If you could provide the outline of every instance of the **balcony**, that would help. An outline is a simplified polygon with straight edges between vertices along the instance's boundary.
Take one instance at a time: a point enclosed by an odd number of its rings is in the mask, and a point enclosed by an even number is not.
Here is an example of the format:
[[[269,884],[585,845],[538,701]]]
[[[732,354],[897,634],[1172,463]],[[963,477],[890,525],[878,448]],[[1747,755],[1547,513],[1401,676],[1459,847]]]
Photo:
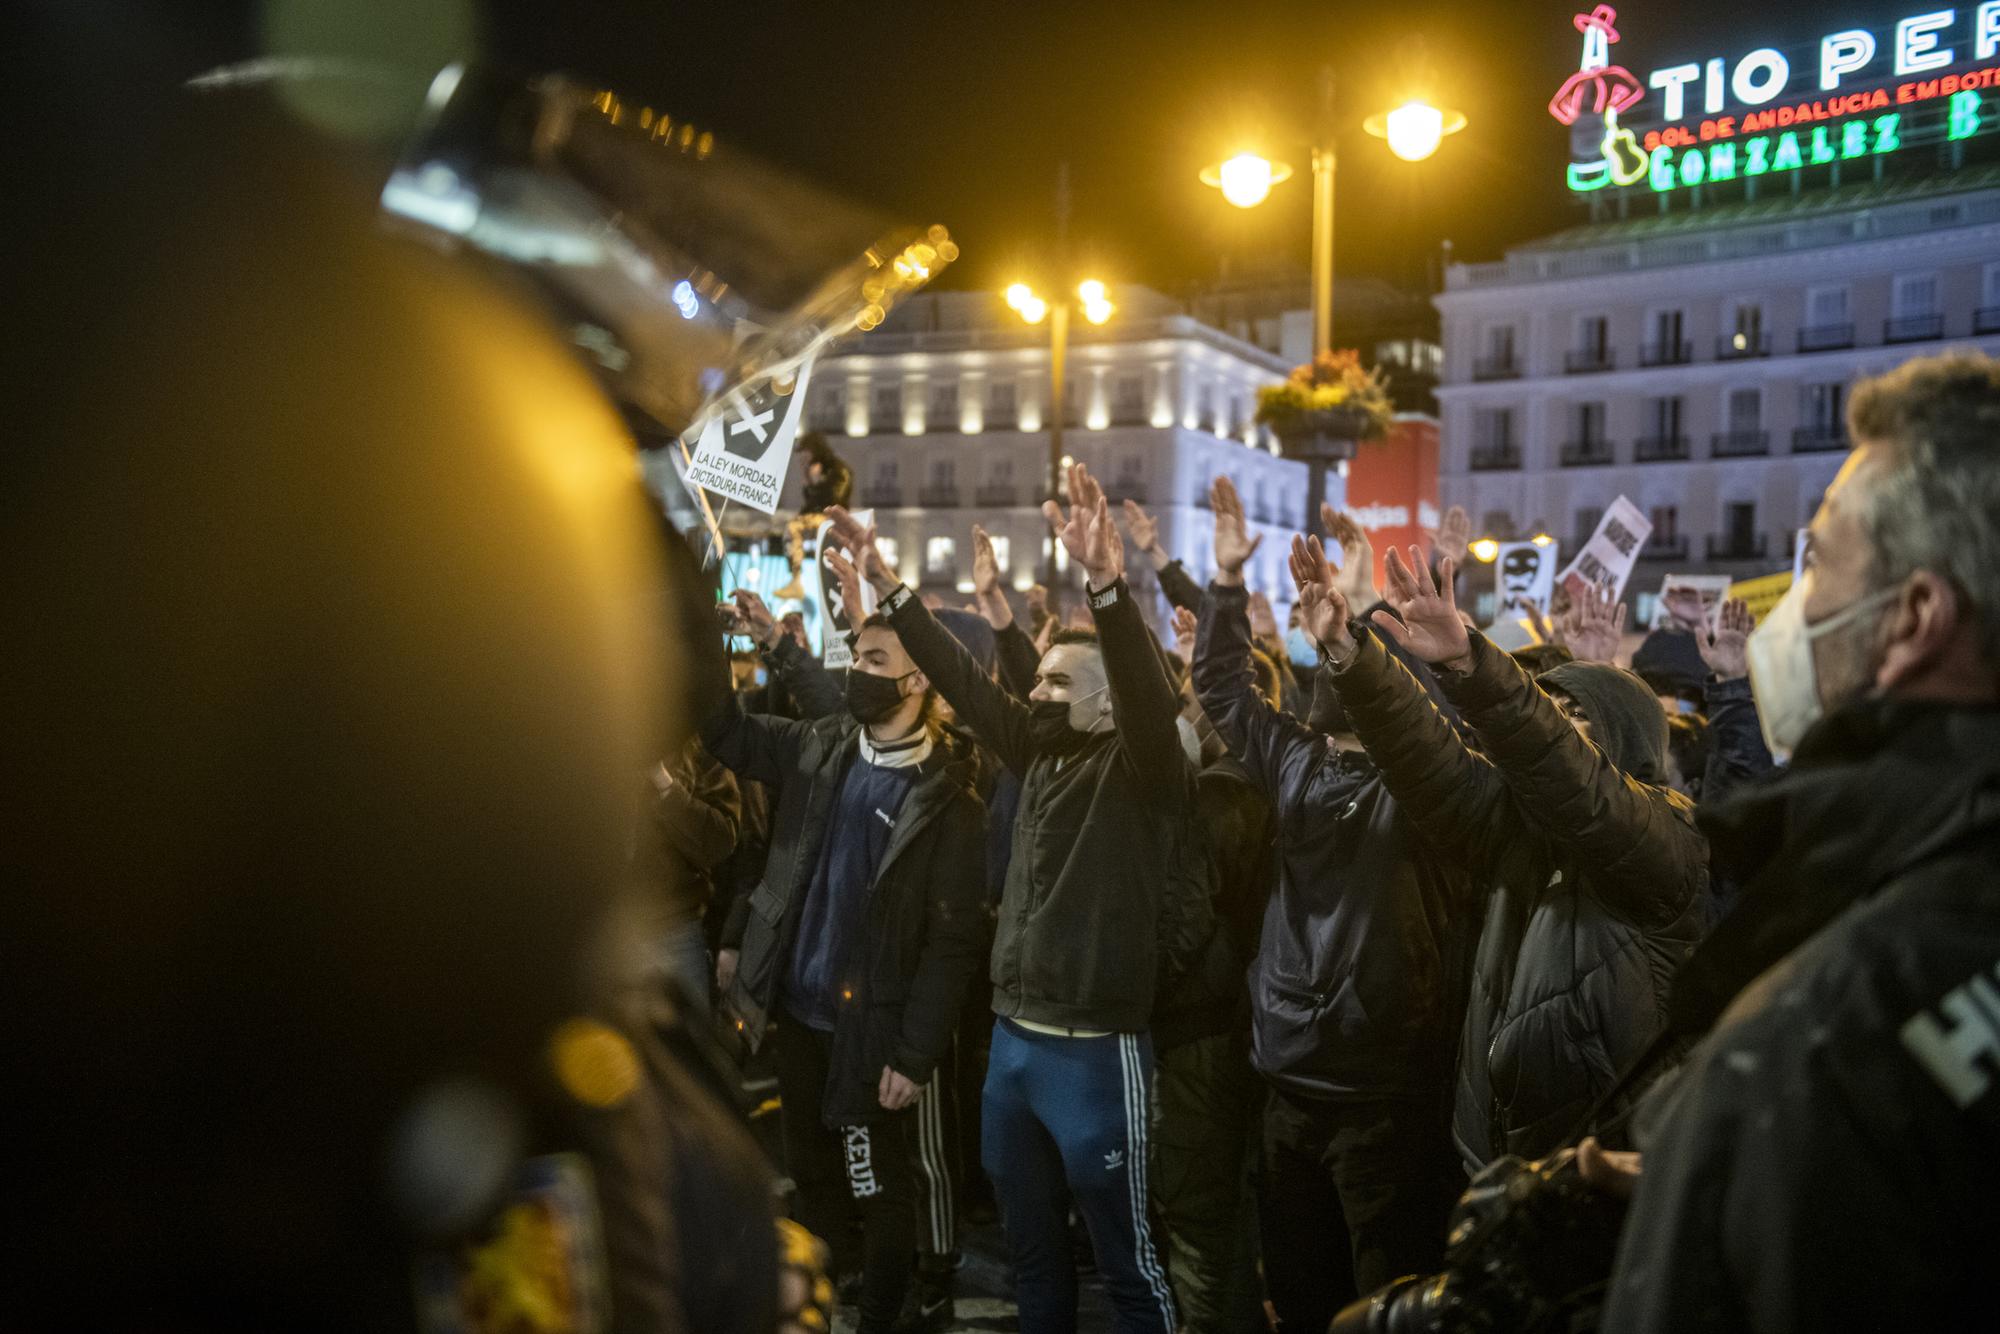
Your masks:
[[[1985,306],[1976,309],[1973,314],[1972,329],[1973,334],[1986,334],[2000,332],[2000,306]]]
[[[1841,451],[1848,447],[1845,425],[1841,424],[1831,424],[1800,427],[1795,429],[1792,436],[1792,452],[1796,454]]]
[[[1565,372],[1571,374],[1578,374],[1610,371],[1615,368],[1616,362],[1615,352],[1608,348],[1573,349],[1565,355]]]
[[[1503,356],[1492,356],[1475,359],[1471,378],[1476,382],[1485,382],[1518,379],[1522,374],[1522,368],[1514,356],[1510,353]]]
[[[1717,337],[1715,357],[1719,361],[1725,361],[1770,356],[1770,340],[1767,334],[1760,333],[1754,334],[1739,333]]]
[[[1765,430],[1736,430],[1716,433],[1711,437],[1711,455],[1715,458],[1730,458],[1761,456],[1769,454],[1769,432]]]
[[[1692,363],[1692,344],[1687,342],[1659,342],[1642,345],[1639,364],[1646,367],[1677,365]]]
[[[1517,470],[1521,467],[1521,452],[1518,446],[1511,444],[1474,446],[1469,461],[1470,470],[1477,472]]]
[[[919,489],[919,506],[928,509],[957,509],[961,503],[960,493],[956,485],[929,485]]]
[[[1657,532],[1640,548],[1639,559],[1646,560],[1678,561],[1687,559],[1689,548],[1689,538],[1685,535],[1660,536]]]
[[[1851,348],[1855,345],[1855,327],[1851,322],[1802,328],[1798,334],[1798,351],[1804,353]]]
[[[1018,504],[1018,492],[1012,484],[981,484],[975,491],[975,501],[977,506],[983,508],[1011,508]]]
[[[862,503],[866,508],[899,508],[902,504],[900,487],[892,483],[875,483],[864,487],[862,494]]]
[[[1673,435],[1641,438],[1635,442],[1635,462],[1646,463],[1673,461],[1685,461],[1689,456],[1689,439],[1683,435]]]
[[[1766,534],[1750,534],[1710,535],[1706,541],[1706,555],[1708,560],[1761,560],[1766,558],[1768,545]]]
[[[1885,319],[1883,331],[1883,342],[1889,344],[1904,343],[1937,339],[1943,336],[1944,318],[1941,313],[1928,314]]]
[[[1607,440],[1590,440],[1566,443],[1561,446],[1559,459],[1562,467],[1606,466],[1615,462],[1613,446]]]

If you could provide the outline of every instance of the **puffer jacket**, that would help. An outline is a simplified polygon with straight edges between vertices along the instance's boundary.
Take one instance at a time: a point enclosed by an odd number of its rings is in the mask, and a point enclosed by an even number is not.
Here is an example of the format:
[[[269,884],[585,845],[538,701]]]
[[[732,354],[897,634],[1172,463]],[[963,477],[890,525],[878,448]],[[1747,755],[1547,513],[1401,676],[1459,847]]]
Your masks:
[[[1664,787],[1667,722],[1654,694],[1631,673],[1598,664],[1566,663],[1540,679],[1572,696],[1591,720],[1593,741],[1585,741],[1533,679],[1484,637],[1473,633],[1470,670],[1437,673],[1440,684],[1483,749],[1476,755],[1444,723],[1413,676],[1366,627],[1357,626],[1358,650],[1332,674],[1350,720],[1398,801],[1442,851],[1459,859],[1487,900],[1460,1042],[1452,1133],[1469,1168],[1505,1153],[1537,1158],[1559,1146],[1665,1025],[1669,981],[1699,938],[1709,853],[1688,801]]]

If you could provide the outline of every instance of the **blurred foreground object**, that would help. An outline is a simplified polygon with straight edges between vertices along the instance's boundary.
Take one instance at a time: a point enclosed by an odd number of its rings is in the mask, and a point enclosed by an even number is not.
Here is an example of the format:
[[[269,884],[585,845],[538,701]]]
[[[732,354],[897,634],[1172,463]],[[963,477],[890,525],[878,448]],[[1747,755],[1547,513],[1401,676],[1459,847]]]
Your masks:
[[[385,233],[362,155],[307,134],[258,92],[192,97],[122,69],[94,39],[28,65],[4,96],[36,165],[5,227],[18,274],[0,313],[19,379],[0,489],[0,633],[5,636],[7,947],[4,984],[14,1172],[6,1189],[7,1327],[395,1329],[414,1326],[422,1255],[465,1250],[498,1217],[519,1236],[543,1235],[518,1207],[536,1171],[563,1209],[593,1194],[603,1249],[577,1256],[604,1298],[570,1329],[721,1330],[770,1324],[776,1241],[751,1149],[661,1050],[662,1025],[628,1012],[624,879],[634,778],[685,734],[676,647],[693,578],[644,491],[624,423],[557,338],[462,264]],[[615,1302],[619,1265],[646,1266],[640,1301]]]

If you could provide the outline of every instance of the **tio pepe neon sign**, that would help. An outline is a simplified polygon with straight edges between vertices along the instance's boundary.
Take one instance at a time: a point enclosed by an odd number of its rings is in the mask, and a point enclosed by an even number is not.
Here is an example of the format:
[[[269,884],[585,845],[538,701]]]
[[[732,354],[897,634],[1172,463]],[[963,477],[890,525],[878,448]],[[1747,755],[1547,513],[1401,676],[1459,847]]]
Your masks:
[[[1652,71],[1644,85],[1660,92],[1662,126],[1639,137],[1619,124],[1619,115],[1644,99],[1644,89],[1628,69],[1609,64],[1608,45],[1618,40],[1615,9],[1602,4],[1572,20],[1584,37],[1582,61],[1548,104],[1551,115],[1566,125],[1588,116],[1603,122],[1598,156],[1568,165],[1569,189],[1584,192],[1645,181],[1656,192],[1893,152],[1904,143],[1904,107],[1943,99],[1947,140],[1962,140],[1986,128],[1980,89],[2000,88],[2000,67],[1925,78],[1965,58],[1985,62],[2000,53],[2000,0],[1989,0],[1972,10],[1968,32],[1955,36],[1959,13],[1952,8],[1906,17],[1892,26],[1887,53],[1871,31],[1851,28],[1820,39],[1816,98],[1772,107],[1793,82],[1791,64],[1784,54],[1767,46],[1729,63],[1723,56]],[[1902,84],[1840,94],[1841,83],[1856,76],[1887,77],[1891,71]],[[1690,94],[1698,86],[1703,120],[1688,124]]]

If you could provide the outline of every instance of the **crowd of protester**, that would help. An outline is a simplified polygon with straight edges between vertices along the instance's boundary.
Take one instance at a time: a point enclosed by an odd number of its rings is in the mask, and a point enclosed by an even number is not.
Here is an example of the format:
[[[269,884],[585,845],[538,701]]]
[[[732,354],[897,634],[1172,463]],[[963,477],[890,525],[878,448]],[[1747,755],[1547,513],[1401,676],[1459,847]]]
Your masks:
[[[1327,507],[1318,536],[1293,541],[1290,626],[1242,578],[1257,545],[1228,477],[1212,484],[1214,580],[1204,589],[1163,550],[1152,516],[1128,500],[1120,517],[1082,464],[1045,515],[1083,579],[1083,606],[1065,619],[1038,587],[1016,615],[984,531],[974,529],[973,601],[961,611],[916,596],[881,558],[872,528],[833,505],[830,563],[855,607],[868,583],[878,608],[852,636],[853,667],[833,674],[751,592],[735,591],[719,629],[754,641],[764,686],[735,692],[654,779],[684,905],[726,859],[736,783],[768,791],[770,834],[708,913],[718,966],[696,968],[677,925],[663,928],[660,958],[776,1067],[795,1214],[827,1242],[869,1333],[942,1328],[951,1310],[957,1210],[990,1181],[1023,1330],[1073,1328],[1079,1263],[1095,1264],[1122,1331],[1320,1329],[1358,1298],[1454,1262],[1454,1206],[1500,1163],[1563,1164],[1604,1200],[1635,1197],[1611,1284],[1590,1273],[1608,1330],[1835,1328],[1863,1312],[1949,1311],[1973,1292],[1978,1224],[1994,1197],[1996,926],[1982,878],[1995,857],[2000,526],[2000,365],[1962,354],[1917,361],[1854,392],[1854,452],[1814,518],[1806,576],[1756,631],[1743,603],[1682,607],[1624,656],[1624,606],[1577,598],[1544,642],[1507,654],[1457,609],[1465,524],[1453,513],[1431,548],[1377,553],[1352,519]],[[1173,614],[1153,629],[1126,572],[1127,537]]]
[[[1328,1328],[1682,1331],[1983,1328],[2000,1152],[2000,361],[1961,351],[1917,359],[1852,389],[1849,454],[1813,518],[1804,575],[1757,624],[1740,602],[1677,619],[1621,660],[1622,606],[1577,598],[1544,644],[1503,652],[1458,609],[1462,515],[1426,550],[1382,552],[1337,511],[1291,545],[1288,613],[1244,585],[1258,542],[1226,477],[1212,486],[1213,579],[1205,588],[1079,464],[1045,514],[1083,587],[1013,603],[979,531],[970,607],[935,606],[902,584],[842,497],[845,466],[808,451],[847,608],[874,601],[836,672],[752,592],[716,600],[637,482],[625,426],[545,324],[469,276],[386,237],[341,153],[147,89],[138,63],[91,98],[27,60],[27,115],[60,118],[75,145],[19,227],[24,296],[2,307],[27,385],[8,470],[7,594],[10,1099],[17,1125],[5,1236],[8,1329],[376,1329],[825,1334],[843,1303],[866,1334],[945,1328],[969,1224],[996,1218],[1023,1332],[1073,1330],[1083,1268],[1095,1269],[1122,1334]]]

